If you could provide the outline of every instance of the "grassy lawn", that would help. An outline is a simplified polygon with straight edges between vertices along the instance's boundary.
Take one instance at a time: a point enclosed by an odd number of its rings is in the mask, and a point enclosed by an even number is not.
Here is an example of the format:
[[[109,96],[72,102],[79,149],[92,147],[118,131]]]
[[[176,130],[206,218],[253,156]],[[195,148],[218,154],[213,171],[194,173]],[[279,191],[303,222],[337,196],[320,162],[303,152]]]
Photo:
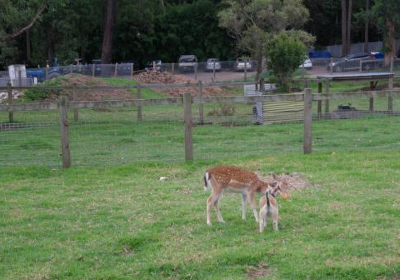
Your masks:
[[[64,171],[35,167],[0,168],[0,203],[0,279],[250,279],[247,270],[256,269],[261,265],[268,270],[263,279],[392,279],[400,273],[400,178],[399,149],[384,151],[359,152],[355,151],[317,152],[306,156],[296,153],[284,153],[270,156],[201,161],[189,164],[171,163],[136,164],[122,167],[98,168],[74,168]],[[218,224],[213,211],[213,227],[208,227],[205,222],[205,202],[209,194],[202,189],[202,174],[207,168],[217,164],[233,164],[264,172],[298,172],[308,179],[310,188],[292,192],[292,200],[280,202],[280,232],[272,232],[270,225],[262,235],[257,232],[257,226],[249,209],[246,221],[241,220],[239,195],[229,194],[222,199],[222,212],[227,224]],[[160,176],[168,176],[168,181],[159,181]]]
[[[399,117],[371,115],[359,119],[313,121],[313,154],[303,156],[303,123],[294,123],[258,126],[250,125],[252,105],[237,106],[234,117],[207,116],[206,120],[214,123],[193,128],[194,162],[184,164],[183,106],[143,107],[143,122],[137,122],[135,108],[117,108],[105,111],[79,110],[80,120],[75,123],[70,112],[70,134],[73,168],[60,170],[60,143],[57,111],[16,113],[14,118],[21,124],[32,125],[25,128],[0,132],[0,279],[102,279],[106,280],[125,279],[324,279],[397,280],[400,276],[400,144]],[[293,191],[291,200],[280,200],[280,232],[272,232],[271,223],[263,234],[259,234],[250,209],[244,222],[241,218],[240,195],[226,194],[222,201],[222,211],[226,224],[217,223],[214,210],[212,214],[213,227],[206,226],[205,205],[210,192],[204,192],[202,176],[206,169],[218,164],[235,165],[265,173],[298,173],[308,181],[308,188]],[[7,122],[8,113],[1,112],[0,123]],[[206,115],[218,105],[208,104],[205,108]],[[144,92],[145,98],[155,98],[157,93]],[[385,106],[385,100],[376,99],[377,106]],[[193,107],[194,119],[198,118],[197,107]],[[159,181],[161,176],[169,177],[166,181]]]

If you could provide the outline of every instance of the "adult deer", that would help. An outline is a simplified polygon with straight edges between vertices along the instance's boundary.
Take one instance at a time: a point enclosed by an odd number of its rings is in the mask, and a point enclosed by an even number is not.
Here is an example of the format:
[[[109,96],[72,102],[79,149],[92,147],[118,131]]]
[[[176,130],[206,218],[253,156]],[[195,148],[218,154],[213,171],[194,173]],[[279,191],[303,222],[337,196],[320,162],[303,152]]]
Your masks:
[[[281,183],[278,180],[277,176],[273,175],[273,182],[266,182],[260,179],[255,172],[249,171],[238,167],[230,166],[219,166],[208,169],[204,176],[205,190],[210,189],[213,191],[207,201],[207,224],[211,226],[211,208],[213,204],[216,211],[218,221],[224,223],[220,210],[219,202],[222,195],[225,191],[240,193],[242,194],[242,219],[245,219],[246,213],[246,202],[249,200],[256,222],[258,222],[258,216],[255,199],[254,200],[255,193],[261,193],[265,194],[267,190]]]

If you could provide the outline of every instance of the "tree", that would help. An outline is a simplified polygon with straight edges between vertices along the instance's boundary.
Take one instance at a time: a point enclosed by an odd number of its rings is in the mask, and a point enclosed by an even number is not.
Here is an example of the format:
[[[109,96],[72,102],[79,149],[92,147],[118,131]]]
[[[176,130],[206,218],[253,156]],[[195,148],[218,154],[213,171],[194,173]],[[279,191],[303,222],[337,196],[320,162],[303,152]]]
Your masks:
[[[341,0],[342,16],[342,56],[344,56],[348,54],[351,50],[351,35],[352,19],[353,1],[351,0]]]
[[[112,62],[112,51],[113,33],[113,29],[115,21],[116,13],[117,0],[107,0],[107,4],[105,17],[104,22],[104,29],[103,38],[102,51],[101,60],[103,64],[108,64]]]
[[[246,52],[253,56],[257,63],[256,81],[259,81],[260,75],[264,68],[263,65],[264,49],[267,43],[268,39],[281,32],[287,29],[301,29],[309,17],[309,13],[303,4],[301,0],[251,0],[247,1],[235,0],[227,0],[228,7],[219,13],[220,26],[226,28],[229,35],[237,40],[237,46],[239,50]]]
[[[398,34],[400,29],[400,1],[396,0],[376,0],[375,3],[371,9],[372,16],[373,16],[377,24],[377,27],[381,30],[384,35],[383,37],[385,57],[384,62],[386,67],[390,64],[390,60],[394,57],[396,57],[396,34]]]
[[[303,63],[306,54],[306,50],[305,46],[295,35],[288,32],[282,32],[277,35],[268,43],[266,48],[267,66],[273,73],[277,79],[280,91],[285,92],[290,92],[291,88],[291,83],[294,71]]]

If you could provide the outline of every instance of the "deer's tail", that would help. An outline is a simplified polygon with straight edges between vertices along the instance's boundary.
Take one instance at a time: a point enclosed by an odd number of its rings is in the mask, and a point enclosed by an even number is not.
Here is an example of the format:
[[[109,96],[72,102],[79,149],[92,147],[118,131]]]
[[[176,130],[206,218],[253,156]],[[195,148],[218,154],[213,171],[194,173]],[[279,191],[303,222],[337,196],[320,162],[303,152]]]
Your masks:
[[[211,189],[211,184],[210,180],[211,178],[211,174],[208,172],[206,172],[203,177],[204,179],[204,189],[205,191]]]

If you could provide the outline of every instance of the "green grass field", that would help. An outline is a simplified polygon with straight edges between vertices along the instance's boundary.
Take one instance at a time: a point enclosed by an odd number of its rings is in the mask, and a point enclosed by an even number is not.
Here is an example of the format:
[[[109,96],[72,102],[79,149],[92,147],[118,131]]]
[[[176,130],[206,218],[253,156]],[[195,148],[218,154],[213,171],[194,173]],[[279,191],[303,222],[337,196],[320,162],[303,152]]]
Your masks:
[[[182,108],[178,106],[145,107],[143,111],[144,122],[136,121],[136,111],[129,108],[106,111],[80,110],[80,120],[76,124],[71,119],[70,133],[73,168],[61,171],[59,128],[57,124],[58,111],[45,112],[15,113],[16,120],[23,124],[50,124],[43,127],[32,127],[0,132],[0,279],[95,279],[99,280],[134,279],[277,279],[320,279],[399,280],[400,274],[400,118],[374,115],[352,120],[313,121],[313,154],[302,155],[303,125],[298,123],[257,126],[245,124],[249,106],[238,106],[232,125],[226,125],[231,119],[215,118],[215,123],[193,128],[194,162],[184,163]],[[280,232],[272,232],[271,223],[261,235],[249,208],[245,222],[241,218],[240,195],[228,194],[222,199],[221,211],[227,224],[219,224],[212,212],[213,227],[207,227],[205,208],[209,192],[203,191],[203,174],[207,168],[220,164],[236,165],[263,173],[298,173],[308,181],[308,188],[292,191],[290,200],[280,200]],[[8,113],[0,113],[0,123],[7,122]],[[147,92],[147,98],[154,98],[157,93]],[[215,105],[207,105],[205,112],[211,111]],[[377,100],[377,104],[385,105],[385,100]],[[167,181],[160,181],[159,177],[168,177]]]
[[[263,279],[395,279],[400,272],[400,178],[399,149],[384,151],[320,152],[305,156],[297,153],[258,157],[202,161],[186,164],[137,164],[121,167],[97,168],[74,168],[64,171],[38,167],[1,168],[0,225],[0,279],[250,279],[247,273],[249,269],[263,265],[269,271]],[[205,222],[205,202],[209,194],[202,189],[202,174],[207,168],[218,164],[232,164],[268,172],[300,172],[309,182],[309,188],[292,192],[292,200],[280,202],[280,232],[273,232],[269,226],[263,234],[257,233],[257,226],[249,209],[246,221],[241,220],[239,195],[229,194],[222,199],[222,212],[227,224],[218,224],[213,212],[213,227],[208,227]],[[159,181],[160,176],[168,177],[168,181]]]

